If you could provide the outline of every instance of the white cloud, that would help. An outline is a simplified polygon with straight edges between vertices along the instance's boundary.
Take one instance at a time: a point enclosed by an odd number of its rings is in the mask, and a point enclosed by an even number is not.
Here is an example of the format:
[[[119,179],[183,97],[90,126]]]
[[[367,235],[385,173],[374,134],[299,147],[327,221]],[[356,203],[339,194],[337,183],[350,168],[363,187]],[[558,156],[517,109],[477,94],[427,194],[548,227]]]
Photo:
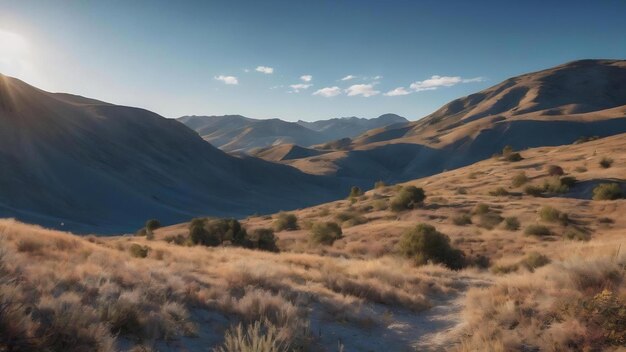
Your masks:
[[[318,90],[313,93],[313,95],[317,95],[325,97],[333,97],[341,94],[341,90],[338,86],[334,86],[332,87],[326,87]]]
[[[382,75],[379,75],[375,76],[371,79],[375,80],[379,80],[383,78],[383,77]]]
[[[353,85],[346,89],[346,92],[348,96],[356,96],[361,95],[364,97],[369,97],[374,96],[380,93],[380,91],[374,90],[374,85],[372,84],[356,84],[358,85]]]
[[[348,75],[344,77],[340,80],[345,81],[351,80],[357,77],[353,75]]]
[[[272,67],[262,66],[258,66],[255,70],[262,73],[267,74],[272,74],[274,70]]]
[[[221,81],[228,85],[237,85],[238,83],[238,79],[234,76],[230,76],[218,75],[220,76],[215,76],[214,79]]]
[[[430,78],[422,81],[418,81],[411,84],[410,88],[417,92],[420,91],[431,90],[435,90],[442,87],[450,87],[462,83],[468,83],[481,82],[485,80],[483,77],[479,77],[464,79],[458,76],[443,76],[435,75]]]
[[[313,78],[312,75],[303,75],[299,78],[303,81],[306,82],[310,82],[312,79]]]
[[[301,90],[303,90],[307,89],[313,85],[311,84],[306,84],[300,83],[302,84],[294,84],[289,86],[293,89],[293,92],[297,93]]]
[[[385,93],[383,94],[386,96],[401,96],[410,94],[412,92],[407,91],[404,87],[399,87]]]

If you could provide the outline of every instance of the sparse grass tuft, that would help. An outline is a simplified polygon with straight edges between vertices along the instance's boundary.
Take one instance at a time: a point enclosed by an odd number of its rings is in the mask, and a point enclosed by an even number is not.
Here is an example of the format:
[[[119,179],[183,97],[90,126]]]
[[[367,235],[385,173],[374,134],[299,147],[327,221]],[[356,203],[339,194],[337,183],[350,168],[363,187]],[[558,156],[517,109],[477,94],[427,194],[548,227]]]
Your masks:
[[[547,227],[546,226],[537,224],[535,224],[527,226],[524,232],[526,235],[539,236],[539,237],[548,236],[552,235],[552,231]]]

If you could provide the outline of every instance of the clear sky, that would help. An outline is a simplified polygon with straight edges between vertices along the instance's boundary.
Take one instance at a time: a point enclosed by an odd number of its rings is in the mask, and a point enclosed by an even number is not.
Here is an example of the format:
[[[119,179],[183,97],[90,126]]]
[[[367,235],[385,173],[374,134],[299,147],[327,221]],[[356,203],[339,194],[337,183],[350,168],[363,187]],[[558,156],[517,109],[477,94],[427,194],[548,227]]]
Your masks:
[[[74,93],[114,103],[142,107],[169,117],[188,115],[241,114],[251,117],[313,120],[344,116],[374,117],[392,111],[411,119],[421,118],[452,99],[483,89],[511,76],[583,58],[626,58],[626,1],[467,1],[316,0],[198,1],[62,1],[0,0],[0,73],[20,78],[45,90]]]

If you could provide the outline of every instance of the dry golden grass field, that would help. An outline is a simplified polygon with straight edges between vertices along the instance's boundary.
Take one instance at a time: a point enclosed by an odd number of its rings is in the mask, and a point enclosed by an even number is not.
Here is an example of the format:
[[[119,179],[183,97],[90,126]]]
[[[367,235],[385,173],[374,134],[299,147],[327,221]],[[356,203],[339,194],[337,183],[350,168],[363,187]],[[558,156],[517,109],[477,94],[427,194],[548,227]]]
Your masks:
[[[382,185],[347,199],[291,212],[297,222],[294,230],[283,230],[286,214],[250,217],[241,221],[248,234],[262,234],[258,229],[275,229],[277,251],[240,248],[233,245],[204,246],[191,244],[190,223],[149,230],[147,236],[83,237],[8,220],[0,220],[0,331],[3,343],[0,350],[27,351],[313,351],[569,351],[617,350],[626,346],[626,287],[624,280],[626,261],[626,199],[594,200],[594,189],[601,184],[614,184],[612,192],[624,191],[626,175],[626,134],[572,145],[522,150],[520,162],[500,156],[465,167],[398,185]],[[426,199],[402,209],[400,197],[410,186],[424,188]],[[341,235],[333,236],[333,227],[319,225],[330,221],[341,227]]]

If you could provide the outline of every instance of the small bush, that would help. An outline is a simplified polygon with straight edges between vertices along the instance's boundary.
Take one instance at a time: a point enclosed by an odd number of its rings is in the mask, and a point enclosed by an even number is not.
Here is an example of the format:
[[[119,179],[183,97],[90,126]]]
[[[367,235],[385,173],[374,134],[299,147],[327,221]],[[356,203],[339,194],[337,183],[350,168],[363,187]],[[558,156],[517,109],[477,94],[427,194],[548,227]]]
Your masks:
[[[458,189],[457,187],[456,193],[462,195],[463,195],[467,194],[467,189],[464,187],[459,187]]]
[[[565,225],[569,222],[569,218],[567,214],[560,211],[550,206],[543,206],[539,211],[540,218],[544,221],[551,222],[558,222]]]
[[[251,244],[247,236],[246,231],[236,219],[217,219],[197,218],[192,220],[189,227],[190,231],[189,237],[192,243],[208,246],[218,246],[228,241],[235,246],[249,247]]]
[[[490,209],[489,205],[482,203],[478,203],[474,208],[472,212],[476,215],[479,215],[488,213],[490,210]]]
[[[478,226],[491,230],[492,229],[499,224],[504,220],[501,216],[495,213],[484,213],[479,216],[479,219]]]
[[[150,248],[146,246],[142,246],[136,243],[133,243],[129,248],[129,250],[131,254],[131,256],[138,258],[146,258],[150,250]]]
[[[534,185],[529,185],[525,187],[524,192],[529,195],[536,197],[539,197],[543,195],[544,189],[541,187]]]
[[[405,256],[414,260],[417,265],[422,265],[431,261],[435,263],[441,263],[452,269],[461,269],[464,265],[464,256],[462,251],[451,247],[449,237],[437,231],[433,226],[426,224],[419,224],[413,229],[406,231],[401,238],[399,244],[399,250]]]
[[[593,189],[593,200],[615,200],[624,197],[624,195],[620,187],[617,183],[604,183],[597,186]]]
[[[145,227],[148,231],[153,231],[161,227],[161,226],[160,222],[156,219],[151,219],[146,222]]]
[[[581,173],[587,172],[588,171],[586,167],[582,166],[579,166],[575,168],[575,171]]]
[[[563,235],[566,239],[573,240],[584,241],[588,241],[591,237],[586,233],[578,229],[571,227],[567,229]]]
[[[424,190],[422,188],[418,188],[414,186],[407,186],[402,188],[390,203],[391,210],[398,212],[409,209],[414,209],[422,204],[426,197]]]
[[[468,214],[461,214],[452,218],[453,223],[458,226],[462,226],[470,224],[472,224],[471,216]]]
[[[336,223],[332,222],[320,222],[312,225],[311,231],[309,237],[312,243],[319,244],[327,245],[331,245],[338,239],[342,238],[342,230],[340,226]]]
[[[385,187],[387,186],[385,182],[381,180],[380,180],[376,182],[375,183],[374,188],[376,189],[380,189]]]
[[[495,274],[508,274],[514,272],[516,272],[519,268],[518,264],[512,264],[508,265],[495,265],[491,267],[491,272]]]
[[[523,160],[523,158],[520,153],[514,152],[516,153],[512,153],[504,158],[506,159],[504,160],[511,162],[518,162],[522,160]]]
[[[388,203],[386,200],[382,199],[377,199],[379,200],[375,200],[372,204],[373,208],[378,211],[385,210],[388,208]]]
[[[564,193],[568,192],[570,188],[567,183],[563,183],[563,178],[556,176],[554,176],[549,178],[544,181],[543,188],[544,192],[552,193],[557,194]],[[570,181],[565,181],[568,182]]]
[[[577,180],[574,176],[563,176],[565,177],[561,177],[560,180],[561,185],[568,187],[568,189],[572,188],[576,184]]]
[[[164,238],[164,240],[168,243],[172,243],[178,245],[183,245],[187,244],[188,239],[189,238],[181,234],[176,234],[178,235],[169,235]]]
[[[508,217],[504,219],[505,224],[504,226],[506,230],[511,231],[515,231],[519,230],[520,226],[520,224],[519,220],[515,217]]]
[[[363,195],[363,191],[358,187],[357,186],[353,186],[350,191],[348,198],[351,199],[353,199],[359,197]]]
[[[134,236],[141,237],[146,236],[148,232],[146,228],[144,227],[135,232]]]
[[[533,252],[526,256],[520,263],[522,265],[532,272],[536,269],[540,267],[544,266],[550,263],[550,259],[548,257],[537,252]]]
[[[614,161],[614,160],[608,157],[604,157],[600,160],[599,164],[601,167],[606,169],[611,167]]]
[[[291,231],[298,230],[298,220],[296,215],[290,213],[280,212],[277,216],[276,220],[274,222],[274,227],[275,231]]]
[[[358,225],[366,223],[368,221],[365,217],[360,215],[360,214],[353,212],[346,211],[338,213],[335,217],[335,218],[338,222],[342,223],[343,226],[349,227]]]
[[[276,243],[277,239],[275,235],[273,230],[268,228],[259,228],[252,231],[250,238],[253,247],[262,250],[274,252],[278,252],[278,248]]]
[[[564,175],[564,171],[561,166],[555,165],[550,165],[548,168],[548,174],[551,176],[560,176]]]
[[[525,229],[524,233],[527,235],[538,236],[542,237],[543,236],[550,236],[552,233],[550,229],[544,225],[534,224],[535,225],[530,225]]]
[[[489,192],[489,195],[492,196],[508,196],[509,194],[509,193],[506,189],[502,187],[499,187]]]
[[[516,175],[513,178],[511,183],[513,187],[519,187],[527,183],[529,180],[525,172],[521,172]]]

